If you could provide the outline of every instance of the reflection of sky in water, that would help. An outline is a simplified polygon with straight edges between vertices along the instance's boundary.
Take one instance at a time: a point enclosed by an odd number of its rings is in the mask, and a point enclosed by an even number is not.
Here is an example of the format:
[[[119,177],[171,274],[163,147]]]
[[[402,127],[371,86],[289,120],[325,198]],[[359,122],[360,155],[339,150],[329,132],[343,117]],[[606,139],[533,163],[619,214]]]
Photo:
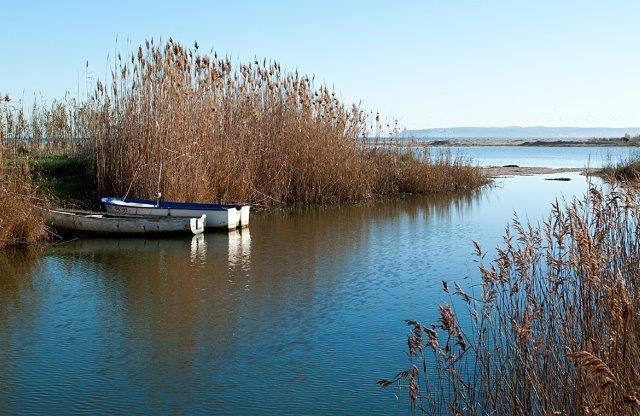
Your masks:
[[[43,257],[16,254],[0,261],[0,413],[14,414],[18,412],[110,414],[114,412],[240,414],[385,414],[405,410],[406,401],[376,387],[375,381],[406,367],[404,318],[417,318],[431,323],[442,300],[441,280],[462,280],[466,276],[477,276],[471,240],[478,240],[486,249],[496,245],[513,212],[536,221],[549,211],[550,202],[562,194],[569,196],[586,191],[585,177],[575,174],[561,174],[572,179],[568,182],[544,181],[545,175],[502,179],[487,190],[458,198],[419,198],[253,215],[250,231],[163,240],[80,239],[48,249]]]
[[[587,166],[594,167],[601,167],[612,161],[617,162],[638,154],[638,149],[630,147],[546,147],[524,146],[473,146],[471,147],[436,147],[431,150],[433,155],[450,152],[454,155],[460,155],[470,159],[476,164],[483,166],[502,166],[512,164],[528,167],[561,167],[582,168]]]

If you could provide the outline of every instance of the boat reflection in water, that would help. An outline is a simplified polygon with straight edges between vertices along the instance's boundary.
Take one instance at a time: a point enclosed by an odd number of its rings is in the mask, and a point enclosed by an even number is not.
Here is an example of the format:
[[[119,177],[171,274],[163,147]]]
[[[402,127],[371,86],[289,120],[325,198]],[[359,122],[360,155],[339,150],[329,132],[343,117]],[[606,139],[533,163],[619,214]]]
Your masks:
[[[56,244],[33,258],[13,258],[0,270],[0,414],[30,413],[69,414],[79,402],[88,413],[276,414],[345,413],[354,414],[374,408],[387,415],[397,402],[375,387],[377,377],[405,364],[402,320],[411,316],[418,302],[436,302],[442,276],[464,276],[465,263],[449,261],[467,254],[472,246],[460,244],[472,229],[477,230],[474,214],[485,204],[480,193],[452,197],[412,198],[349,205],[266,212],[253,217],[250,230],[163,239],[86,238]]]
[[[228,235],[229,243],[228,258],[229,266],[241,266],[244,270],[249,270],[251,247],[251,238],[249,229],[231,231]]]
[[[124,272],[113,264],[120,255],[123,261],[129,261],[132,256],[148,268],[150,260],[154,259],[159,263],[154,267],[163,268],[173,271],[187,260],[192,267],[202,267],[206,264],[215,264],[220,267],[225,266],[222,261],[222,246],[227,245],[226,266],[231,267],[241,266],[248,269],[251,249],[251,237],[248,229],[234,230],[227,234],[198,234],[189,238],[183,237],[150,239],[132,238],[81,238],[58,243],[47,252],[52,255],[72,255],[82,257],[90,256],[91,260],[98,262],[102,259],[109,258],[109,266],[115,273]],[[165,263],[171,258],[170,264]]]
[[[190,251],[190,258],[192,264],[202,263],[202,262],[206,261],[207,245],[206,241],[203,233],[198,235],[194,235],[191,240]]]

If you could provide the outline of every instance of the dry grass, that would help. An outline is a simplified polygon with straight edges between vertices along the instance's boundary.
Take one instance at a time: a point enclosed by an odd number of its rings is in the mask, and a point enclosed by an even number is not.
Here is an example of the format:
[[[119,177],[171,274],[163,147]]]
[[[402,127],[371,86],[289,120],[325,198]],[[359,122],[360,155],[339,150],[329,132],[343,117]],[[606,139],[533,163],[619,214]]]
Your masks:
[[[7,109],[10,98],[7,94],[0,103],[0,249],[10,246],[33,243],[45,237],[45,230],[42,212],[35,207],[36,193],[29,170],[28,165],[12,166],[7,166],[7,129],[4,123],[12,120],[5,116],[9,113]]]
[[[0,249],[14,245],[31,244],[41,240],[46,236],[43,213],[40,209],[36,208],[34,204],[42,202],[36,197],[36,190],[32,183],[31,177],[26,167],[15,168],[9,169],[3,166],[2,158],[0,154]]]
[[[76,184],[95,183],[99,193],[123,196],[152,197],[159,189],[165,199],[202,202],[242,202],[264,207],[364,200],[392,194],[458,192],[476,188],[488,182],[486,175],[462,159],[420,157],[386,143],[379,146],[363,141],[371,132],[378,138],[383,130],[395,129],[355,106],[345,106],[327,86],[315,87],[312,77],[282,71],[278,63],[263,60],[242,64],[233,69],[230,59],[202,54],[197,44],[190,50],[171,40],[161,46],[150,40],[128,57],[117,56],[110,83],[97,82],[95,91],[85,101],[67,96],[48,105],[35,103],[28,111],[5,94],[0,100],[0,153],[0,159],[15,165],[24,160],[61,160],[68,157],[82,162],[92,172],[77,183],[69,183],[69,177],[55,178],[50,187],[60,195],[75,195]],[[1,245],[35,241],[42,236],[42,219],[32,207],[36,193],[28,169],[15,169],[0,174]],[[94,192],[83,192],[87,201],[77,201],[81,205],[89,205]]]
[[[170,39],[165,45],[157,46],[151,40],[129,57],[119,56],[110,86],[98,83],[92,102],[91,141],[99,187],[104,193],[150,197],[159,187],[166,199],[200,201],[246,202],[264,206],[321,203],[358,200],[405,192],[445,192],[474,188],[486,182],[484,176],[468,164],[428,160],[382,148],[365,148],[359,139],[367,134],[367,114],[355,106],[345,106],[328,87],[315,88],[311,77],[282,71],[278,62],[257,61],[243,64],[234,69],[228,59],[202,54],[197,47],[188,49]]]
[[[66,95],[63,100],[55,100],[49,104],[34,101],[28,112],[24,107],[22,101],[14,102],[8,94],[3,96],[0,93],[0,141],[4,142],[5,152],[5,157],[15,159],[26,154],[65,155],[73,155],[87,143],[93,114],[93,109],[89,102],[81,102]]]
[[[524,225],[516,220],[507,230],[495,260],[488,265],[483,265],[484,253],[476,243],[481,282],[468,288],[444,283],[444,290],[450,294],[450,301],[440,308],[441,319],[432,326],[409,320],[411,331],[408,342],[412,366],[392,379],[378,382],[383,386],[407,383],[409,398],[415,409],[426,414],[559,415],[640,415],[640,306],[640,210],[637,191],[617,189],[604,193],[593,188],[583,200],[575,200],[563,207],[556,203],[549,218],[539,227]]]
[[[314,87],[313,77],[282,71],[278,63],[263,60],[232,66],[230,59],[203,54],[197,45],[189,49],[171,40],[161,46],[150,40],[127,58],[118,54],[109,83],[97,82],[95,91],[84,101],[66,97],[47,106],[35,104],[28,112],[8,99],[0,108],[0,135],[4,134],[11,159],[27,154],[72,154],[91,160],[100,193],[124,196],[152,197],[159,188],[166,199],[207,202],[239,202],[265,206],[323,203],[363,200],[391,194],[453,192],[475,188],[487,182],[487,177],[478,169],[461,160],[418,157],[385,141],[378,146],[362,140],[369,135],[380,136],[383,131],[393,132],[395,125],[380,122],[379,116],[366,113],[357,106],[345,106],[327,86]]]
[[[609,182],[614,183],[622,182],[628,184],[636,184],[640,182],[640,161],[637,157],[604,167],[599,173]]]

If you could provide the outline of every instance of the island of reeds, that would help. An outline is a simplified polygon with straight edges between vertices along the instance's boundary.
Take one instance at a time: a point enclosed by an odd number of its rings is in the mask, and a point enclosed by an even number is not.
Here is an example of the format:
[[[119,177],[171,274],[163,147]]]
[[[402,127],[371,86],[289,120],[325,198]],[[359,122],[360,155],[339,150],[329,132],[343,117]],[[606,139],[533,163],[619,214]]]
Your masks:
[[[53,203],[91,205],[98,194],[151,198],[159,189],[165,198],[177,201],[247,203],[260,207],[349,202],[407,193],[420,194],[464,191],[483,185],[488,179],[479,169],[462,160],[451,158],[432,159],[385,145],[364,145],[363,139],[384,129],[380,119],[356,105],[346,105],[326,86],[315,87],[313,77],[283,70],[278,63],[264,60],[233,64],[229,58],[203,53],[196,42],[190,49],[170,39],[161,45],[150,40],[127,55],[117,54],[109,81],[98,81],[93,91],[85,99],[69,98],[26,109],[6,95],[0,106],[0,162],[4,167],[0,179],[0,245],[31,241],[43,233],[25,234],[25,227],[37,229],[41,221],[23,222],[35,212],[30,208],[38,191],[48,191],[48,197]],[[73,175],[65,166],[75,166]]]

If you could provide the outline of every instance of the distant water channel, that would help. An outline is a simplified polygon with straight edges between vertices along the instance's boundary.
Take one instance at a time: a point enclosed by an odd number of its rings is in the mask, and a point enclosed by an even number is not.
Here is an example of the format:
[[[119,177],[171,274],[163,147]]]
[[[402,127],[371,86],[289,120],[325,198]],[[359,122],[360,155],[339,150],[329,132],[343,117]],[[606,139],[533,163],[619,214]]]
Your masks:
[[[523,167],[579,168],[589,167],[594,168],[599,168],[610,163],[628,159],[634,157],[640,156],[640,149],[633,147],[572,147],[506,146],[470,146],[468,147],[433,147],[432,151],[434,155],[449,153],[455,156],[462,156],[481,166],[501,166],[514,164]]]
[[[537,222],[557,197],[581,195],[588,189],[585,177],[570,172],[570,181],[546,181],[545,175],[500,179],[495,185],[468,195],[439,198],[408,198],[375,203],[256,214],[248,231],[161,240],[121,239],[77,239],[38,250],[10,252],[0,257],[0,414],[162,414],[330,414],[371,415],[405,414],[407,410],[406,391],[380,390],[375,381],[406,368],[406,319],[435,320],[438,303],[442,301],[441,280],[468,282],[477,276],[472,239],[489,248],[499,243],[503,229],[514,213]]]

